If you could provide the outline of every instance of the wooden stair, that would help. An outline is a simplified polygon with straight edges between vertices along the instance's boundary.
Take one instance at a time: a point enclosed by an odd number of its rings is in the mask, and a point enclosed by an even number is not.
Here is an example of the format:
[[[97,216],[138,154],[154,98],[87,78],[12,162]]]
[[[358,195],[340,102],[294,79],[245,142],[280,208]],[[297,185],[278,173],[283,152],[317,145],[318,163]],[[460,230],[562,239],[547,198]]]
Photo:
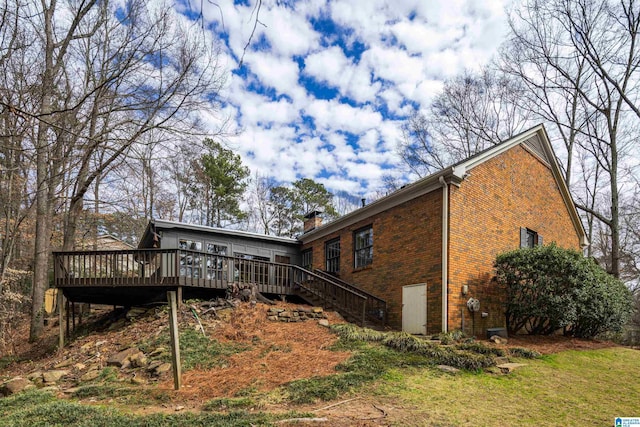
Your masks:
[[[346,320],[363,326],[376,327],[384,326],[386,319],[386,302],[353,285],[339,279],[321,270],[314,270],[314,272],[299,268],[294,285],[294,293],[304,300],[313,305],[321,306],[326,309],[334,310],[341,314]]]

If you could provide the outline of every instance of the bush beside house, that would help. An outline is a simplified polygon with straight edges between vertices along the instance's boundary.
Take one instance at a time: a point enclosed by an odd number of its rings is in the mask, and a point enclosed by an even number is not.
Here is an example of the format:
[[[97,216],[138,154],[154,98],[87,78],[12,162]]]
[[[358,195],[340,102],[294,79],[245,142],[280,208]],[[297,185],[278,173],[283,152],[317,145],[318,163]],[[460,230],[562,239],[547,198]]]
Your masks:
[[[506,318],[508,330],[512,333],[525,331],[530,334],[550,334],[562,329],[566,335],[585,338],[591,338],[603,332],[618,332],[625,326],[633,311],[633,299],[630,291],[621,281],[608,274],[592,260],[583,257],[578,251],[561,248],[553,244],[515,250],[498,255],[495,264],[497,284],[505,289],[506,301]]]

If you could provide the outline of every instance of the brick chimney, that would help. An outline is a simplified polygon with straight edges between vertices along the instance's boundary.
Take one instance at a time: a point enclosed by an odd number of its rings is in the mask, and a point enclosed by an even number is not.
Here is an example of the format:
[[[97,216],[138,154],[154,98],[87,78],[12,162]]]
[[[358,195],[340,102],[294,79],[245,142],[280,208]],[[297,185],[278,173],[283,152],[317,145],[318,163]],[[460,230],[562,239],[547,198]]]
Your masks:
[[[310,212],[304,216],[303,229],[303,233],[309,232],[322,225],[321,211],[314,210]]]

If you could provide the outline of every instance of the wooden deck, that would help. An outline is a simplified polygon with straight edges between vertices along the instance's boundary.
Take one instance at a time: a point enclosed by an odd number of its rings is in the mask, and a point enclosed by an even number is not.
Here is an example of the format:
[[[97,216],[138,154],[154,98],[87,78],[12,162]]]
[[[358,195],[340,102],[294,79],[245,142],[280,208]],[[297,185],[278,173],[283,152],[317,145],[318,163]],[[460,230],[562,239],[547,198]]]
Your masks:
[[[59,288],[94,287],[185,287],[211,289],[226,289],[230,283],[245,284],[255,284],[260,292],[287,295],[292,293],[294,270],[292,265],[238,258],[178,249],[139,249],[137,250],[63,252],[54,252],[54,285]]]
[[[363,323],[368,319],[370,323],[384,323],[386,315],[386,302],[322,271],[310,272],[298,266],[180,249],[137,249],[135,250],[54,252],[54,285],[62,290],[65,296],[72,301],[116,305],[133,305],[166,301],[166,291],[180,288],[188,295],[205,295],[207,290],[225,290],[231,285],[255,285],[257,290],[263,294],[286,295],[296,295],[339,311]]]

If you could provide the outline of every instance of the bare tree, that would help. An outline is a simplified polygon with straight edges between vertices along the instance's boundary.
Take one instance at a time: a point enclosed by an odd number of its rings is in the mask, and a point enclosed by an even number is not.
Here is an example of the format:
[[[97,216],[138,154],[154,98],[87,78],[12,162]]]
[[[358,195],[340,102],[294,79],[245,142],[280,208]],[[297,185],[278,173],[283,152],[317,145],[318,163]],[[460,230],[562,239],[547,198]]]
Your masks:
[[[153,130],[167,134],[174,132],[192,132],[199,125],[197,110],[214,106],[222,81],[214,45],[201,28],[180,17],[171,6],[135,0],[126,3],[98,2],[94,0],[48,1],[9,0],[5,9],[13,13],[15,25],[3,26],[0,32],[0,58],[4,61],[22,57],[33,61],[24,77],[37,90],[31,103],[1,99],[4,110],[24,120],[31,119],[36,130],[31,141],[21,147],[32,153],[35,160],[35,232],[33,306],[30,339],[36,339],[42,331],[43,296],[48,283],[47,276],[54,212],[61,211],[64,215],[64,250],[73,248],[78,221],[83,214],[85,197],[93,190],[97,204],[101,180],[127,155],[132,146]],[[22,36],[28,43],[17,43],[16,29],[23,31]]]
[[[438,95],[426,112],[415,112],[403,127],[403,139],[399,150],[402,158],[410,169],[420,177],[470,156],[502,141],[523,130],[527,124],[527,112],[520,109],[518,104],[523,88],[519,81],[485,67],[479,75],[466,71],[457,77],[446,82],[442,92]]]
[[[28,71],[33,65],[33,59],[12,53],[26,44],[26,33],[17,24],[17,4],[5,3],[0,7],[0,27],[4,29],[0,33],[0,98],[0,270],[0,294],[6,279],[6,274],[16,255],[20,258],[25,248],[17,242],[28,240],[23,237],[25,229],[34,208],[33,183],[30,172],[33,166],[33,158],[27,148],[33,138],[34,118],[17,115],[10,109],[10,105],[32,105],[36,101],[34,87],[27,78]]]
[[[511,28],[511,37],[502,45],[498,62],[499,69],[504,73],[520,81],[524,88],[518,102],[522,109],[528,111],[531,119],[549,124],[548,130],[553,138],[561,139],[565,148],[564,161],[559,162],[564,171],[565,182],[570,186],[571,180],[575,145],[581,134],[580,130],[589,118],[589,112],[584,110],[579,97],[587,84],[587,71],[586,61],[583,57],[569,53],[573,50],[563,38],[563,29],[551,24],[554,18],[552,12],[544,9],[537,9],[535,14],[529,15],[527,8],[523,10],[514,10],[509,20]],[[560,66],[562,73],[556,71]]]
[[[503,70],[520,78],[528,89],[528,97],[524,98],[530,111],[538,110],[539,117],[553,122],[566,147],[565,177],[570,185],[576,144],[587,154],[599,165],[597,186],[606,181],[608,197],[607,203],[592,205],[579,203],[578,207],[587,215],[595,218],[609,229],[607,233],[602,232],[600,236],[609,236],[608,252],[610,273],[618,277],[620,273],[620,194],[625,177],[620,176],[621,161],[628,152],[639,118],[634,106],[638,98],[640,71],[638,61],[637,30],[640,23],[640,7],[632,0],[623,0],[619,2],[588,0],[528,0],[511,12],[511,36],[502,54]],[[584,199],[593,201],[593,194],[586,193]]]
[[[248,212],[247,223],[247,228],[253,231],[259,232],[268,235],[272,234],[273,224],[275,217],[275,213],[270,199],[271,189],[277,186],[274,179],[256,172],[249,183],[247,193]]]

